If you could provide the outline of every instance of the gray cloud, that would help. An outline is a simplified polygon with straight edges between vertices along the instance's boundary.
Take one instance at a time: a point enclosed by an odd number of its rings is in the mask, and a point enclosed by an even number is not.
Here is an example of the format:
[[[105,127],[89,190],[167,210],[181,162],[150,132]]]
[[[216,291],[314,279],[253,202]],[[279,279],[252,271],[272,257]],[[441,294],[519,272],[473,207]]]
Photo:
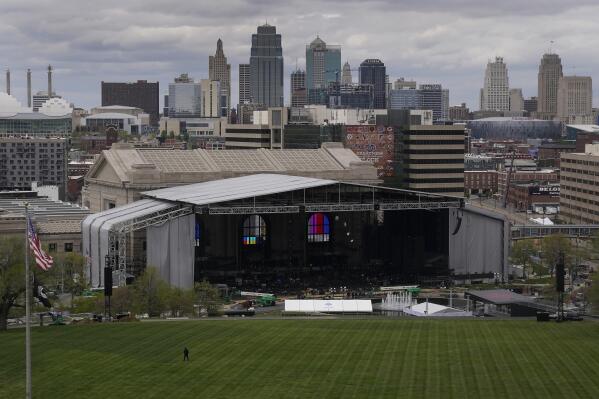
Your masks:
[[[317,33],[328,43],[342,45],[342,56],[355,67],[365,58],[382,58],[392,79],[402,76],[423,82],[439,82],[451,90],[451,104],[466,102],[475,109],[486,61],[500,54],[508,64],[511,87],[522,87],[526,96],[536,95],[536,77],[539,60],[553,39],[555,50],[561,55],[566,73],[593,75],[599,64],[594,47],[599,28],[595,21],[599,6],[595,0],[504,0],[500,2],[475,0],[319,0],[225,0],[218,2],[204,0],[171,2],[155,0],[100,0],[96,1],[54,0],[3,0],[0,4],[0,48],[5,63],[13,72],[13,92],[23,101],[26,68],[33,68],[34,88],[40,90],[45,87],[45,67],[49,62],[56,67],[55,87],[62,95],[79,106],[90,107],[100,103],[100,81],[160,80],[163,93],[174,76],[186,71],[197,79],[207,77],[208,56],[214,52],[217,38],[221,37],[233,71],[233,97],[237,98],[237,65],[248,60],[252,32],[267,19],[282,34],[286,69],[289,74],[297,63],[303,68],[306,46]]]

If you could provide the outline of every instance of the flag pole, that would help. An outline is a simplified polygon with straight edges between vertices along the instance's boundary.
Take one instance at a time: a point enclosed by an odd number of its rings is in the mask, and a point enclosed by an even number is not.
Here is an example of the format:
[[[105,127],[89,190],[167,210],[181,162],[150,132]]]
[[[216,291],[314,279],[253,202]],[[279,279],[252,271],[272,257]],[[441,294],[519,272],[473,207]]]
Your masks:
[[[31,343],[30,318],[31,314],[30,305],[30,286],[29,255],[29,226],[28,203],[25,201],[25,284],[26,292],[25,290],[26,300],[26,338],[25,342],[26,348],[26,399],[31,399],[32,395],[31,382],[31,349],[30,345]]]

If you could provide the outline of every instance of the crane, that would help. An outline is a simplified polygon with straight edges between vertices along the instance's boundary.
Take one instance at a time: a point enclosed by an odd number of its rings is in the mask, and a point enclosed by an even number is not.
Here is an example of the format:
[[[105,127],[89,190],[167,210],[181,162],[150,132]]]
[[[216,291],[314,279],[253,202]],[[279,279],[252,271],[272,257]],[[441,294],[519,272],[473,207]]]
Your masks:
[[[514,162],[516,154],[516,145],[512,146],[511,157],[511,161],[510,168],[506,177],[506,183],[503,200],[503,207],[507,209],[507,204],[508,194],[510,189],[510,185],[512,173],[514,168]]]

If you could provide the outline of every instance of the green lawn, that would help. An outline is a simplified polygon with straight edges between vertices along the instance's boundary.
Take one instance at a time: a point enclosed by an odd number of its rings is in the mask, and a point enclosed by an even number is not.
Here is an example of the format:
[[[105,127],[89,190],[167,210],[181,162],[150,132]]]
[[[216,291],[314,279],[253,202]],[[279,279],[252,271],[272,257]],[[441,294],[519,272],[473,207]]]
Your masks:
[[[36,328],[32,329],[33,377],[34,397],[43,398],[246,398],[492,398],[599,398],[599,322],[544,323],[506,320],[430,320],[402,318],[394,320],[212,320],[181,322],[153,322]],[[0,333],[0,398],[23,397],[24,391],[24,329]],[[191,363],[182,363],[182,349],[185,344],[190,349]]]

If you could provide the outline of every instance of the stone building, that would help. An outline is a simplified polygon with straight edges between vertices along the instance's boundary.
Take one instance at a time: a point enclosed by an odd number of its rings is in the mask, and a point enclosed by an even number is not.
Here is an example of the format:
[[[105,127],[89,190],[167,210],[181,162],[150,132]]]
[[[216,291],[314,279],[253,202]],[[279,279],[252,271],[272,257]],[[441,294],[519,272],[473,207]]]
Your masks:
[[[97,212],[126,204],[140,199],[140,192],[161,188],[259,173],[272,173],[312,177],[359,183],[378,184],[377,170],[371,163],[362,161],[350,150],[345,148],[339,143],[324,143],[320,149],[292,150],[271,150],[267,149],[247,150],[225,150],[211,151],[200,149],[191,150],[151,149],[135,148],[129,144],[117,143],[109,150],[104,151],[86,176],[83,192],[83,204],[93,212]]]

